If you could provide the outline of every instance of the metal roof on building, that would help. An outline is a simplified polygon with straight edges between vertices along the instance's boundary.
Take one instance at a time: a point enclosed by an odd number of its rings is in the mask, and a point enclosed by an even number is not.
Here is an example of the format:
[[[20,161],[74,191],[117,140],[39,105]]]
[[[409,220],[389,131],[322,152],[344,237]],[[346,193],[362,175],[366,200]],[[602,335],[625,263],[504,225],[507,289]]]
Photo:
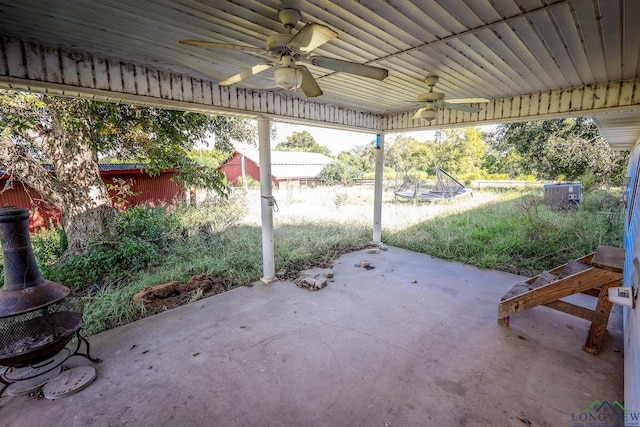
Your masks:
[[[271,170],[274,178],[281,179],[314,178],[318,177],[326,165],[336,160],[320,153],[280,151],[271,151]],[[238,150],[239,153],[259,166],[259,154],[258,150]]]

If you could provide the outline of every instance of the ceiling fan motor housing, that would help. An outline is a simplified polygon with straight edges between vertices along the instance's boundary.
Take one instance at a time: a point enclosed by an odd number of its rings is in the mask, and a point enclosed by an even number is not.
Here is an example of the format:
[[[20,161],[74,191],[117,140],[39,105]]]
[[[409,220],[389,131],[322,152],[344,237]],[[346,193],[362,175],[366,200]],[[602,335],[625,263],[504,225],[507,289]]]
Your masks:
[[[284,27],[288,29],[295,27],[295,26],[300,19],[300,13],[298,10],[290,8],[287,8],[280,10],[278,15],[279,19]]]
[[[274,54],[287,55],[292,53],[289,43],[294,36],[293,34],[275,34],[268,37],[266,43],[266,49]]]
[[[441,92],[429,92],[427,93],[419,94],[417,98],[418,102],[432,103],[436,103],[443,102],[445,97],[445,94]]]

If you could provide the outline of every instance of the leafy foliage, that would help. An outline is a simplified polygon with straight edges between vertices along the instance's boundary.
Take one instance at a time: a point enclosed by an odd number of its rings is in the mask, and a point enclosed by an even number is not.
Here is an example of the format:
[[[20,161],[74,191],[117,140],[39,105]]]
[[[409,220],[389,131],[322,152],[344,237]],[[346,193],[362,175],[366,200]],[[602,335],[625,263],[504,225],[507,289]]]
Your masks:
[[[351,185],[360,175],[358,170],[348,164],[338,161],[335,162],[332,162],[326,165],[320,174],[319,177],[322,182],[328,185]]]
[[[627,162],[628,152],[615,152],[601,135],[592,119],[585,117],[503,124],[499,126],[492,144],[496,152],[511,156],[517,161],[519,169],[526,173],[534,173],[541,179],[555,180],[563,178],[567,180],[577,180],[589,173],[595,182],[620,185]]]
[[[115,228],[117,238],[105,239],[90,246],[82,254],[69,257],[64,263],[58,264],[47,263],[43,265],[42,261],[52,261],[52,255],[62,249],[53,246],[60,231],[56,229],[35,237],[33,242],[34,252],[40,262],[43,275],[53,280],[74,288],[82,290],[102,279],[117,283],[127,277],[130,273],[144,268],[153,261],[159,260],[163,249],[171,241],[165,238],[178,230],[178,222],[162,208],[147,208],[140,205],[115,215]],[[44,254],[45,260],[41,258]]]
[[[178,174],[173,178],[184,185],[195,185],[225,194],[228,190],[223,175],[213,167],[202,166],[189,156],[190,150],[198,143],[206,143],[206,138],[213,134],[216,148],[228,151],[232,150],[232,141],[253,142],[256,130],[244,119],[138,106],[9,91],[1,91],[0,96],[0,166],[9,174],[32,187],[61,210],[63,226],[67,232],[70,253],[78,253],[92,240],[111,232],[112,202],[105,186],[100,177],[97,164],[99,155],[143,165],[148,174],[154,175],[165,169],[178,169]],[[52,164],[55,175],[42,165],[43,160]]]
[[[376,152],[375,145],[373,143],[363,146],[355,147],[348,152],[340,152],[338,156],[338,161],[350,165],[361,173],[374,170],[375,166]]]
[[[306,131],[301,132],[293,132],[292,135],[288,136],[286,141],[280,143],[275,146],[275,150],[280,151],[287,151],[310,152],[320,153],[330,157],[333,157],[329,149],[318,144],[310,133]]]

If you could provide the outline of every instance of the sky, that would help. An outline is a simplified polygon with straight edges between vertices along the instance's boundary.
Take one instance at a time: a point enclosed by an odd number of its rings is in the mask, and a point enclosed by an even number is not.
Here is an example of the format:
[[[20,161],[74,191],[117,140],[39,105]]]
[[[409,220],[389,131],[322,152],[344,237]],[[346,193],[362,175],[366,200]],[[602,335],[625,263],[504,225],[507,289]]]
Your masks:
[[[305,130],[311,134],[316,142],[320,145],[326,147],[335,155],[343,151],[349,151],[355,147],[367,145],[375,140],[375,134],[349,131],[285,123],[275,122],[277,133],[276,137],[272,139],[272,148],[279,143],[284,141],[295,132],[301,132]],[[431,141],[435,139],[436,130],[407,132],[395,134],[390,133],[385,135],[385,143],[388,144],[393,141],[398,135],[402,135],[415,138],[419,142]],[[495,125],[477,126],[484,131],[491,131],[495,129]]]

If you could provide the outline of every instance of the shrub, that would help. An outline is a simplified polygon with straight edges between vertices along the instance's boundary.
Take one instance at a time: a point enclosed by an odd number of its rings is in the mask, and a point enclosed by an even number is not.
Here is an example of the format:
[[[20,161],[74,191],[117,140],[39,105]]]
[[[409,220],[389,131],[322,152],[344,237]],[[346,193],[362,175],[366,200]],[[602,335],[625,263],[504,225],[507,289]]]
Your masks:
[[[358,170],[352,166],[342,162],[336,161],[337,162],[332,162],[326,165],[318,177],[326,184],[329,185],[350,185],[358,178],[360,174]]]
[[[91,243],[82,254],[72,256],[63,263],[51,264],[57,259],[52,256],[62,252],[62,245],[56,247],[56,234],[61,234],[60,230],[54,229],[33,241],[34,251],[40,264],[43,275],[49,279],[83,292],[99,281],[118,283],[136,271],[144,268],[151,262],[160,258],[164,247],[168,244],[168,237],[179,229],[179,225],[174,216],[169,214],[161,207],[152,208],[143,206],[137,206],[115,215],[116,235],[108,237],[101,241]]]

